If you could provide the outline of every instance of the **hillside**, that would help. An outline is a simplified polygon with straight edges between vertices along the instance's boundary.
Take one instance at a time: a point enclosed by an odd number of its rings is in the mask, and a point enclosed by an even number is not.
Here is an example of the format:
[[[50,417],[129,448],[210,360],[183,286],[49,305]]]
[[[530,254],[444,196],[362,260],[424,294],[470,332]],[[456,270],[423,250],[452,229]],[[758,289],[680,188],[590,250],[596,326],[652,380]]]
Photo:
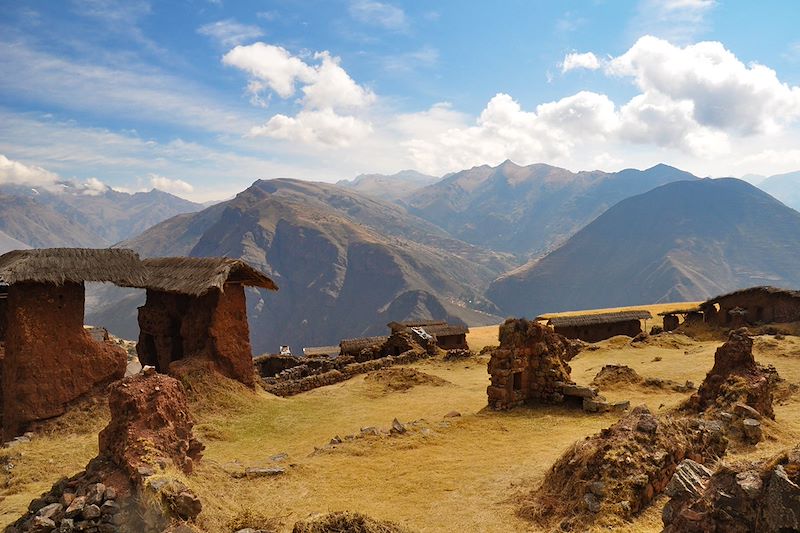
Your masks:
[[[800,215],[757,188],[739,180],[727,178],[675,182],[618,203],[550,254],[502,277],[492,284],[486,294],[506,313],[531,316],[545,312],[687,300],[698,300],[739,288],[766,284],[794,288],[800,286]]]
[[[283,179],[257,182],[233,199],[191,215],[182,215],[166,221],[123,244],[147,256],[172,255],[241,257],[269,274],[281,288],[277,293],[251,295],[249,309],[254,352],[276,351],[278,344],[290,344],[293,348],[336,343],[340,338],[382,331],[390,320],[436,318],[473,323],[490,323],[498,318],[478,312],[496,312],[496,308],[480,296],[490,281],[513,265],[507,257],[453,239],[440,229],[405,212],[402,208],[334,185]],[[101,325],[113,322],[111,314],[92,314],[92,321]],[[122,311],[116,306],[113,315]]]
[[[800,211],[800,171],[784,174],[771,176],[760,182],[758,187],[770,194],[788,206]]]
[[[495,168],[485,165],[453,174],[436,183],[417,191],[408,201],[409,211],[440,226],[459,239],[484,247],[528,257],[547,251],[573,234],[618,201],[669,182],[695,178],[690,174],[665,165],[659,165],[643,171],[630,169],[614,173],[595,171],[574,173],[568,170],[543,164],[520,166],[507,161]]]
[[[336,185],[352,189],[363,194],[381,199],[394,201],[406,199],[415,192],[424,187],[437,182],[439,178],[427,175],[411,170],[405,170],[391,175],[375,174],[362,174],[351,180],[340,180]]]
[[[19,240],[35,246],[75,246],[104,247],[138,234],[150,227],[177,214],[199,211],[203,206],[156,189],[132,194],[108,189],[96,194],[89,194],[67,182],[63,182],[61,192],[32,189],[28,187],[7,184],[0,187],[0,192],[5,198],[3,206],[12,210],[5,217],[0,228]]]

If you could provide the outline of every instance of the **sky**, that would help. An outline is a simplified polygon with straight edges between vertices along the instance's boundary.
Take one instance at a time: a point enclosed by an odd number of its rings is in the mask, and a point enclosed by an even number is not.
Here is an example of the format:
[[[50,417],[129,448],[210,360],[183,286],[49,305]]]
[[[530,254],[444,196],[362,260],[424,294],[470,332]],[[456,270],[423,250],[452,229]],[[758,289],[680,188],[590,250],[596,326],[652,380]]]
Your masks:
[[[496,165],[509,158],[519,164],[546,163],[574,170],[645,168],[663,162],[702,176],[768,175],[800,170],[800,50],[800,11],[792,1],[698,0],[596,0],[551,2],[524,0],[413,2],[363,0],[289,1],[209,0],[64,0],[0,0],[0,181],[48,188],[60,180],[71,180],[88,191],[161,189],[198,202],[227,198],[259,179],[288,178],[335,181],[366,173],[391,174],[407,168],[437,176],[483,164]]]

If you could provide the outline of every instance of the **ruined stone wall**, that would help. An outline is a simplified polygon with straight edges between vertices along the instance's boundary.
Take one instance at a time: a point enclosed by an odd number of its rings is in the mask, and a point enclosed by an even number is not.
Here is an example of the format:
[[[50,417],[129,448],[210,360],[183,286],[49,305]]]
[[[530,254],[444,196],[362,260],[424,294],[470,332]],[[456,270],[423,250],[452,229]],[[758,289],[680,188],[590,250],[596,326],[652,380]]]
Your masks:
[[[459,334],[461,335],[440,336],[442,337],[437,336],[437,343],[439,347],[445,350],[460,349],[469,349],[466,339],[466,334]]]
[[[7,298],[0,297],[0,342],[4,342],[6,334],[7,324],[8,303]]]
[[[168,372],[170,363],[189,356],[204,356],[213,360],[221,373],[239,381],[248,386],[254,386],[255,379],[247,320],[244,288],[237,284],[226,284],[224,292],[211,291],[199,297],[148,290],[146,304],[139,308],[140,335],[137,350],[141,364],[154,366],[159,372]]]
[[[500,347],[493,352],[488,365],[488,371],[491,376],[491,384],[487,389],[489,407],[496,409],[507,409],[531,401],[547,403],[557,403],[563,400],[562,391],[565,383],[571,383],[569,365],[566,363],[569,343],[563,337],[538,322],[521,319],[508,319],[500,328]]]
[[[728,312],[737,307],[747,310],[746,321],[752,324],[756,323],[791,322],[800,320],[800,299],[780,294],[758,293],[744,293],[731,295],[719,301],[719,311],[715,313],[707,313],[706,322],[720,326],[736,327],[731,322],[732,318]]]
[[[118,346],[94,341],[83,328],[84,310],[84,284],[68,283],[61,286],[30,283],[10,286],[8,301],[8,323],[2,377],[3,399],[3,439],[12,438],[29,422],[48,418],[62,414],[67,404],[90,391],[96,386],[124,377],[127,360],[126,352]]]
[[[598,342],[619,335],[624,335],[634,337],[642,332],[640,320],[628,320],[630,321],[606,324],[595,324],[579,326],[559,327],[554,328],[556,332],[570,339],[578,339],[591,343]]]

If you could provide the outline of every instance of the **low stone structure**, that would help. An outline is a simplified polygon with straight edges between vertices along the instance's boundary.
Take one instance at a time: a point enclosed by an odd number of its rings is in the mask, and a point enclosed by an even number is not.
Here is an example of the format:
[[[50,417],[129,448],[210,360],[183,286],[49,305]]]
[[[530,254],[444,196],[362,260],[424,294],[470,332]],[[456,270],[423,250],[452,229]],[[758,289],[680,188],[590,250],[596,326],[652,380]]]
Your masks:
[[[759,463],[747,462],[721,466],[714,472],[690,460],[683,461],[667,487],[666,494],[671,498],[666,504],[662,513],[665,533],[748,533],[752,532],[781,533],[800,530],[800,448],[796,448],[768,461]]]
[[[342,340],[339,345],[340,349],[340,355],[347,356],[351,356],[357,359],[364,359],[361,355],[361,351],[368,350],[370,353],[376,349],[380,349],[388,340],[390,336],[373,336],[371,337],[366,337],[347,339]]]
[[[539,322],[522,319],[508,319],[499,329],[500,346],[492,351],[487,370],[491,377],[491,383],[487,389],[489,407],[497,410],[508,409],[527,403],[559,404],[568,401],[576,403],[591,412],[605,411],[615,407],[622,409],[626,407],[625,402],[612,406],[593,389],[576,385],[570,378],[571,370],[567,362],[577,349],[575,345]]]
[[[410,322],[392,322],[387,325],[393,333],[408,331],[420,332],[431,336],[438,347],[445,350],[450,350],[461,349],[468,350],[469,348],[466,338],[469,328],[463,324],[449,324],[444,321],[424,321]]]
[[[274,355],[266,355],[255,358],[254,363],[262,378],[262,384],[268,392],[281,396],[287,396],[343,381],[355,375],[398,364],[409,364],[437,354],[435,344],[404,330],[388,337],[381,343],[375,341],[365,342],[359,350],[351,352],[358,355],[342,355],[335,357],[298,357]]]
[[[752,353],[753,341],[745,328],[730,332],[728,341],[716,350],[714,364],[696,393],[684,404],[683,409],[699,412],[713,410],[731,411],[736,404],[745,404],[762,415],[774,419],[773,404],[773,390],[779,378],[774,368],[764,367],[756,363]]]
[[[703,314],[705,322],[712,325],[730,328],[734,329],[741,326],[765,323],[780,323],[800,321],[800,291],[790,290],[767,286],[761,286],[741,290],[712,298],[700,305],[699,309]]]
[[[540,317],[536,319],[542,321],[547,320],[547,324],[553,327],[554,331],[570,339],[577,339],[592,343],[601,341],[619,335],[634,337],[643,332],[642,322],[652,318],[650,311],[623,311],[612,313],[602,313],[568,316]]]
[[[612,426],[591,437],[577,442],[558,459],[547,473],[541,486],[523,501],[520,511],[521,515],[549,528],[556,526],[565,531],[584,531],[607,520],[618,524],[619,519],[630,520],[646,508],[659,493],[663,492],[681,461],[687,457],[701,464],[715,460],[726,452],[727,442],[722,431],[717,425],[696,419],[654,416],[646,406],[639,406]]]
[[[254,386],[255,379],[249,335],[244,287],[249,285],[277,291],[277,286],[265,275],[241,261],[227,258],[159,258],[143,260],[142,264],[146,272],[146,278],[140,286],[148,291],[145,305],[139,308],[138,318],[140,329],[137,351],[141,364],[155,367],[157,371],[167,373],[172,362],[188,357],[205,357],[213,361],[222,374],[237,380],[250,387]]]
[[[95,341],[84,328],[84,281],[111,282],[123,286],[136,286],[144,281],[144,274],[137,255],[130,250],[40,249],[13,251],[0,256],[0,279],[7,287],[4,356],[2,360],[3,436],[5,441],[22,432],[28,423],[63,414],[68,404],[93,390],[123,376],[127,362],[126,352],[112,343]]]

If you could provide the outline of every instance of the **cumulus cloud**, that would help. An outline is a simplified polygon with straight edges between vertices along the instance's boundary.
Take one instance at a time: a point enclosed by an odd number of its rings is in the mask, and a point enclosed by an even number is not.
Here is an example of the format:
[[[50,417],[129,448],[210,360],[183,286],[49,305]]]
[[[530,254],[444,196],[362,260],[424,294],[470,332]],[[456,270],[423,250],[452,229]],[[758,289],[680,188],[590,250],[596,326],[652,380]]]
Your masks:
[[[746,65],[719,42],[703,42],[681,48],[656,37],[646,36],[641,38],[624,54],[612,60],[607,67],[609,74],[632,77],[644,94],[665,97],[675,102],[687,102],[692,106],[691,117],[705,127],[750,134],[774,131],[783,123],[793,121],[800,117],[800,87],[791,87],[779,80],[775,71],[765,66],[757,64]]]
[[[81,194],[89,196],[97,196],[102,194],[106,192],[109,188],[108,186],[98,179],[94,177],[91,177],[78,187]]]
[[[60,179],[58,175],[38,166],[27,165],[20,162],[8,159],[5,155],[0,154],[0,183],[5,184],[23,185],[34,187],[41,187],[53,190],[59,190],[58,183]]]
[[[197,29],[198,33],[214,39],[222,45],[228,47],[237,45],[260,38],[264,33],[258,26],[242,24],[232,19],[227,19],[203,25]]]
[[[263,125],[251,128],[249,136],[268,136],[280,140],[336,146],[347,146],[371,131],[370,122],[351,113],[366,108],[376,101],[376,96],[371,90],[356,83],[340,64],[340,59],[325,51],[315,53],[311,57],[317,63],[309,63],[280,47],[259,42],[248,46],[237,46],[223,57],[223,63],[243,70],[251,76],[247,90],[258,99],[255,103],[264,106],[260,96],[264,90],[269,89],[282,98],[287,99],[296,94],[298,85],[302,85],[300,92],[304,95],[298,100],[302,108],[295,116],[276,114]]]
[[[357,20],[364,23],[383,27],[392,30],[403,30],[407,28],[408,22],[405,12],[400,8],[393,5],[372,0],[355,0],[350,3],[349,10],[350,15]]]
[[[319,110],[305,110],[300,112],[294,117],[278,114],[272,117],[263,125],[252,128],[250,135],[255,136],[267,136],[278,139],[297,142],[310,143],[319,143],[325,145],[344,147],[348,146],[356,140],[364,137],[372,131],[371,125],[355,117],[339,115],[329,108]]]
[[[178,179],[171,179],[167,177],[154,174],[149,174],[148,176],[150,184],[153,188],[166,192],[177,194],[190,193],[194,191],[194,187],[188,182]]]
[[[593,52],[587,52],[585,53],[568,53],[560,64],[562,73],[565,73],[575,69],[579,69],[596,70],[600,68],[600,62]]]

